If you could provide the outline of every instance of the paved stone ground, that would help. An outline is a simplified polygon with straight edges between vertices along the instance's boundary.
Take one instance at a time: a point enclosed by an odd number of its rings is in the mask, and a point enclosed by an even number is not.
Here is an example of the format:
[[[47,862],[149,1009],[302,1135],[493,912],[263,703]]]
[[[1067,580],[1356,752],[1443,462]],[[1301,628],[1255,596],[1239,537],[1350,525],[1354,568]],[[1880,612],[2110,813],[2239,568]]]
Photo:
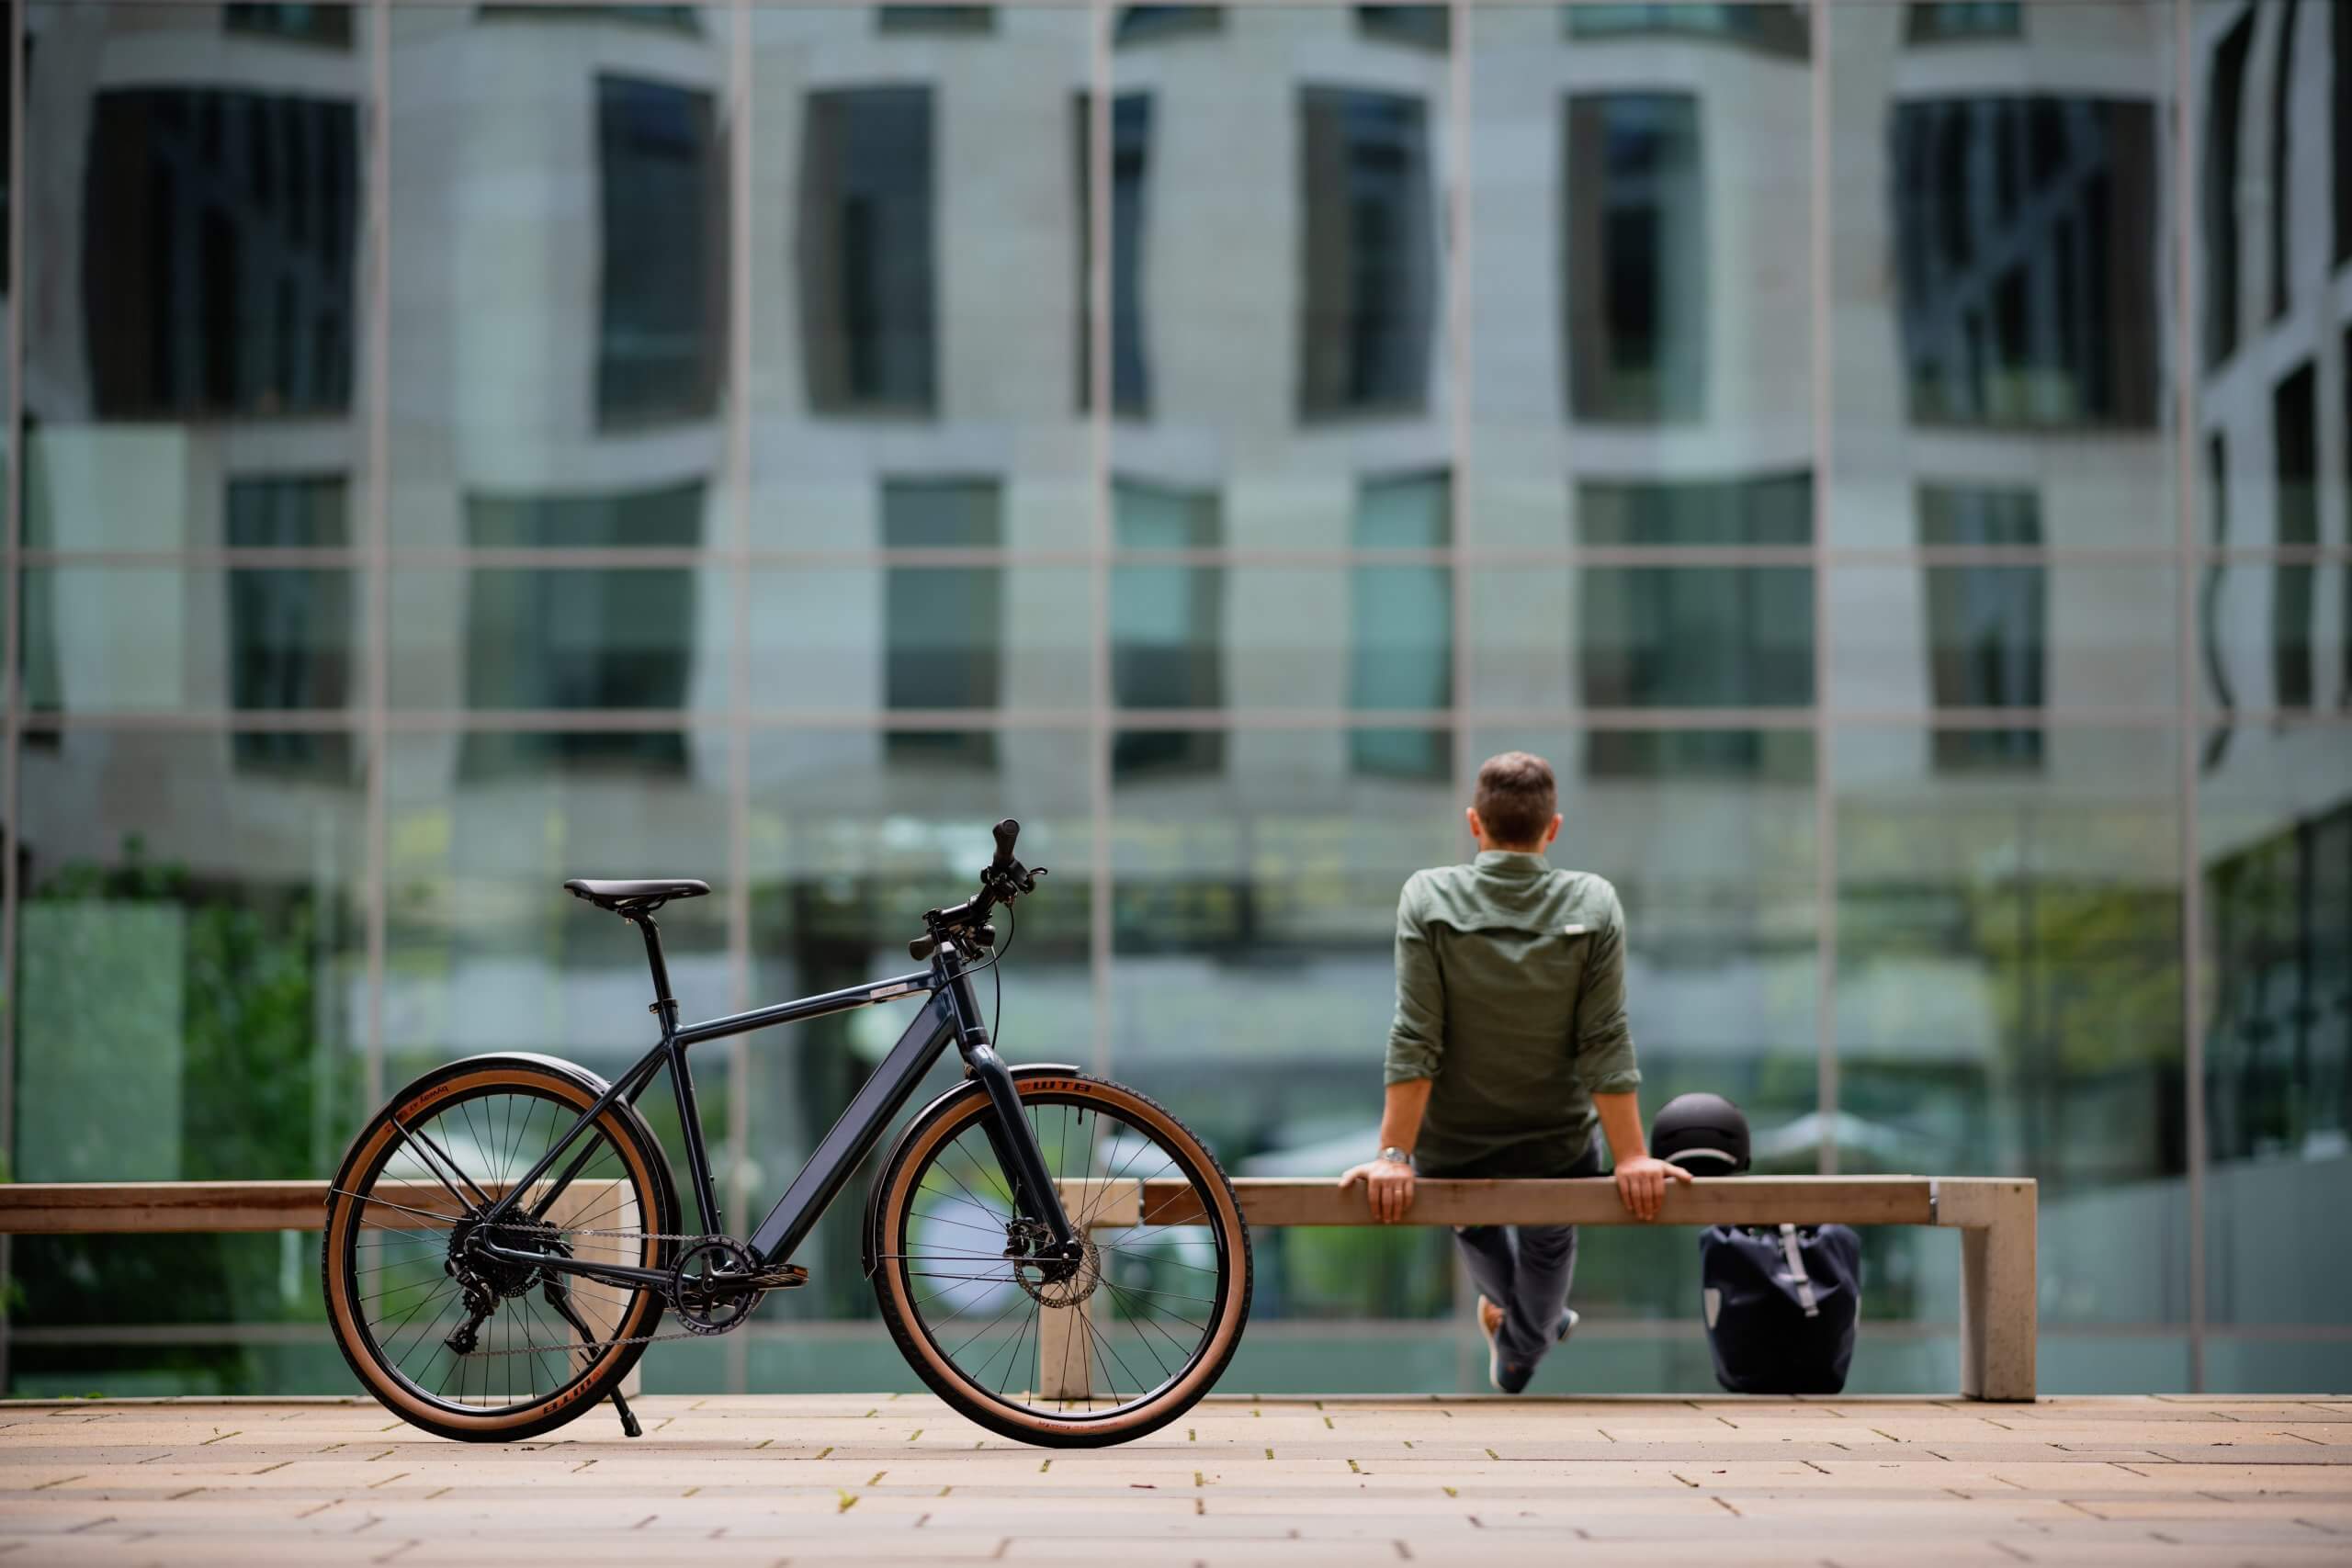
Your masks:
[[[1067,1561],[1145,1565],[1631,1562],[1761,1568],[1778,1564],[2352,1564],[2352,1399],[2069,1398],[2017,1407],[1928,1401],[1212,1399],[1175,1427],[1125,1449],[1057,1453],[988,1437],[927,1396],[673,1397],[640,1400],[647,1437],[628,1442],[603,1408],[545,1440],[495,1449],[433,1440],[364,1403],[205,1401],[0,1404],[0,1566],[97,1564],[810,1563]]]

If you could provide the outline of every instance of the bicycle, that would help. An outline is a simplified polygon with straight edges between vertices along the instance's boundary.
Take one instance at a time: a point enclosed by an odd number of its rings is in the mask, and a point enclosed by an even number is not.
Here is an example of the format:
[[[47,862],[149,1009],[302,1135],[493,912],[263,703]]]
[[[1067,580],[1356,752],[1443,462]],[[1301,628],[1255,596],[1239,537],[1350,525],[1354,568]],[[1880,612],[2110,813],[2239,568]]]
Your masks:
[[[344,1355],[372,1396],[412,1425],[449,1438],[509,1442],[552,1430],[609,1396],[628,1437],[640,1431],[619,1385],[651,1343],[738,1330],[766,1293],[807,1281],[791,1258],[950,1044],[966,1063],[965,1080],[916,1112],[888,1151],[865,1207],[862,1259],[890,1336],[924,1382],[961,1414],[1000,1435],[1056,1448],[1111,1445],[1155,1431],[1191,1408],[1229,1363],[1247,1319],[1251,1280],[1250,1240],[1231,1186],[1211,1152],[1176,1118],[1140,1092],[1061,1064],[1006,1066],[982,1022],[971,979],[1001,964],[991,912],[1034,892],[1045,871],[1014,859],[1019,823],[1003,820],[976,896],[926,914],[909,949],[922,971],[682,1026],[652,914],[669,901],[707,894],[700,880],[570,881],[566,890],[639,928],[650,969],[661,1040],[610,1084],[576,1065],[530,1053],[474,1056],[430,1071],[397,1093],[355,1139],[330,1189],[322,1263],[330,1323]],[[748,1240],[725,1233],[685,1054],[693,1044],[913,996],[925,1004]],[[701,1229],[685,1232],[671,1165],[636,1103],[664,1066],[675,1092],[686,1175]],[[681,1331],[656,1332],[666,1312]]]

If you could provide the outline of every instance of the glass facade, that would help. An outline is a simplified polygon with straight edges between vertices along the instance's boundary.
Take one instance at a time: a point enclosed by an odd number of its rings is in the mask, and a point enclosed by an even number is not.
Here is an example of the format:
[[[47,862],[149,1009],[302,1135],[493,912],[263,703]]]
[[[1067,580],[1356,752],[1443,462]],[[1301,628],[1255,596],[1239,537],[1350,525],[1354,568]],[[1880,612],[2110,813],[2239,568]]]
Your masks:
[[[1170,1104],[1241,1175],[1330,1176],[1372,1145],[1401,881],[1467,852],[1459,816],[1480,758],[1526,746],[1560,771],[1565,860],[1620,886],[1645,1105],[1706,1088],[1749,1109],[1762,1169],[2016,1173],[2041,1179],[2045,1389],[2340,1388],[2352,1374],[2343,1249],[2328,1247],[2352,1158],[2352,3],[2169,0],[1371,6],[233,5],[44,0],[6,8],[21,86],[6,103],[6,733],[0,733],[0,1138],[13,1179],[318,1178],[390,1087],[458,1055],[532,1049],[612,1072],[649,1042],[635,933],[560,894],[569,875],[708,877],[664,925],[685,1010],[703,1016],[889,973],[922,909],[960,894],[1000,814],[1054,878],[1023,913],[1002,1006],[1007,1055],[1103,1069]],[[348,1386],[320,1318],[313,1237],[16,1238],[0,1348],[8,1392],[295,1392]],[[1442,1231],[1263,1231],[1253,1325],[1228,1389],[1475,1389],[1484,1359]],[[737,1228],[783,1187],[901,1022],[880,1010],[707,1048],[699,1103]],[[858,1271],[854,1187],[804,1257],[816,1277],[734,1337],[654,1350],[655,1388],[910,1388]],[[1589,1235],[1577,1289],[1585,1325],[1539,1390],[1709,1389],[1690,1231]],[[1859,1390],[1954,1387],[1957,1237],[1871,1231]]]

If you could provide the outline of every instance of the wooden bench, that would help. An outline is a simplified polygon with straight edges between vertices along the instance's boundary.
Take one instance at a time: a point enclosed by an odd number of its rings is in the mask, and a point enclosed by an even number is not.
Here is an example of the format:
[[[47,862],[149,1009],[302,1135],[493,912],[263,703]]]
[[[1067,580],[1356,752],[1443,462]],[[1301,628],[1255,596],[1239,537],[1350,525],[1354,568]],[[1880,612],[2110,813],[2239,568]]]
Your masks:
[[[1657,1221],[1638,1222],[1625,1212],[1610,1179],[1502,1181],[1421,1180],[1408,1224],[1900,1224],[1962,1230],[1961,1382],[1964,1396],[1991,1401],[2030,1401],[2035,1396],[2037,1188],[2030,1179],[1871,1176],[1722,1178],[1669,1187]],[[28,1234],[283,1231],[322,1228],[326,1184],[321,1181],[0,1184],[0,1232]],[[1362,1189],[1342,1193],[1332,1179],[1240,1179],[1234,1183],[1251,1226],[1366,1225],[1369,1213]],[[1182,1224],[1198,1216],[1171,1203],[1179,1190],[1150,1182],[1126,1182],[1135,1190],[1095,1207],[1102,1224]],[[1072,1321],[1047,1321],[1047,1336],[1075,1331]],[[416,1194],[429,1201],[428,1182]]]

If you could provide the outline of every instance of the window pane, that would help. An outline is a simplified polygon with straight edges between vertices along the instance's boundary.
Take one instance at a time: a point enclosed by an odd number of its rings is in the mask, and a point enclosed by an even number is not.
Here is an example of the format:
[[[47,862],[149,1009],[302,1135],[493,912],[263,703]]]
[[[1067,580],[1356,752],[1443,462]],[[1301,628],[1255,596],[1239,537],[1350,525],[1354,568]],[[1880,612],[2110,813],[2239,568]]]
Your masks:
[[[1375,5],[1355,6],[1357,25],[1366,37],[1442,51],[1451,47],[1451,12],[1444,5]]]
[[[1121,519],[1140,491],[1213,499],[1221,546],[1237,550],[1345,551],[1352,545],[1361,488],[1396,474],[1449,468],[1453,444],[1443,264],[1450,171],[1442,142],[1452,107],[1449,54],[1366,31],[1354,7],[1255,6],[1177,15],[1215,25],[1157,35],[1131,7],[1111,65],[1115,96],[1148,105],[1140,220],[1133,240],[1114,234],[1114,330],[1125,332],[1124,280],[1133,269],[1139,343],[1148,354],[1148,407],[1114,424],[1110,461]],[[1219,588],[1158,570],[1120,574],[1131,591],[1158,594],[1161,612],[1250,616],[1235,580]],[[1238,667],[1214,675],[1192,663],[1151,705],[1192,703],[1220,681],[1238,701]],[[1328,709],[1346,705],[1347,676],[1326,665],[1313,701]],[[1350,617],[1347,588],[1323,610],[1334,639]],[[1114,169],[1128,166],[1122,138]]]
[[[15,1132],[11,1179],[32,1181],[301,1179],[331,1169],[370,1107],[365,1104],[365,804],[355,736],[71,731],[28,737],[19,756],[22,831],[13,849],[21,887],[17,939]],[[291,1235],[17,1237],[13,1251],[11,1393],[77,1398],[90,1393],[326,1392],[342,1372],[333,1349],[209,1343],[110,1345],[37,1343],[44,1329],[74,1337],[99,1324],[319,1323],[317,1238]],[[254,773],[239,753],[245,741],[332,741],[350,762],[336,773]]]
[[[25,224],[24,294],[43,303],[22,313],[27,451],[23,542],[38,549],[214,548],[231,541],[232,494],[241,483],[301,473],[357,486],[364,445],[356,361],[364,320],[360,257],[367,174],[361,110],[371,72],[363,48],[288,49],[296,7],[245,7],[227,19],[217,6],[28,6],[25,162],[32,187],[49,194]],[[299,62],[300,74],[198,71],[160,80],[143,60],[216,57]]]
[[[720,896],[673,903],[660,918],[673,987],[690,1019],[729,1010],[725,927],[727,738],[721,733],[662,736],[683,745],[683,761],[655,758],[611,735],[395,732],[387,757],[388,964],[384,1007],[388,1082],[398,1085],[434,1063],[481,1051],[545,1051],[613,1076],[655,1042],[643,945],[635,929],[568,896],[561,886],[570,877],[700,876]],[[705,1122],[724,1129],[724,1053],[696,1059],[696,1078]],[[481,741],[504,743],[506,766],[482,768]],[[667,1094],[658,1092],[645,1100],[650,1113]]]
[[[1124,417],[1147,417],[1150,411],[1150,383],[1143,285],[1143,265],[1151,162],[1152,96],[1146,92],[1125,92],[1112,100],[1110,130],[1112,359],[1110,367],[1114,412]],[[1088,152],[1092,133],[1091,96],[1080,92],[1074,100],[1072,119],[1079,253],[1075,305],[1079,323],[1076,405],[1081,412],[1091,407],[1091,172]]]
[[[1299,385],[1302,419],[1326,418],[1375,412],[1418,412],[1426,405],[1433,319],[1436,243],[1427,143],[1426,105],[1415,96],[1307,86],[1300,94],[1301,208],[1305,220]]]
[[[988,848],[989,825],[1009,811],[1022,821],[1019,852],[1025,864],[1051,870],[1034,894],[997,919],[1002,971],[979,982],[979,998],[1008,1060],[1092,1064],[1095,1026],[1088,964],[1091,739],[1082,728],[936,731],[945,752],[1000,758],[1001,781],[978,794],[957,773],[906,765],[896,738],[861,730],[755,730],[750,739],[752,999],[766,1004],[913,970],[905,943],[922,931],[922,913],[967,897]],[[749,1122],[762,1199],[781,1190],[917,1011],[912,1002],[833,1015],[750,1039]],[[875,1298],[860,1269],[859,1220],[873,1161],[839,1198],[799,1257],[813,1272],[808,1287],[774,1298],[764,1311],[797,1317],[872,1317]],[[886,1344],[876,1344],[866,1387],[896,1386],[909,1375]],[[933,1071],[936,1090],[953,1088],[962,1066],[951,1055]]]
[[[353,571],[338,569],[186,569],[168,567],[28,567],[22,574],[25,702],[29,711],[53,713],[331,710],[350,708],[359,700],[359,628]]]
[[[751,573],[752,705],[760,712],[975,709],[1078,710],[1091,702],[1091,574],[1084,567],[930,564],[883,567],[758,569]],[[960,507],[962,502],[933,497],[924,506]],[[909,740],[916,752],[932,743]]]
[[[1943,777],[1929,728],[1841,727],[1835,740],[1838,924],[1838,1024],[1843,1170],[1955,1169],[2030,1176],[2041,1181],[2040,1280],[2046,1322],[2175,1323],[2187,1319],[2187,1255],[2177,1241],[2186,1208],[2182,1072],[2177,732],[2064,726],[2041,737],[2041,770],[2029,775]],[[1880,1314],[1942,1321],[1949,1312],[1951,1258],[1920,1232],[1870,1232]]]
[[[2042,542],[2054,549],[2171,545],[2177,537],[2171,450],[2172,270],[2164,222],[2169,200],[2173,12],[2156,4],[2098,2],[2033,9],[2021,37],[1914,52],[1921,8],[1871,6],[1838,18],[1838,61],[1830,93],[1835,186],[1828,223],[1838,423],[1828,511],[1833,543],[1876,548],[1927,542],[1921,525],[1939,492],[2010,492],[2037,517]]]
[[[1705,231],[1697,100],[1692,95],[1611,93],[1572,96],[1567,105],[1566,199],[1569,359],[1572,405],[1577,417],[1600,421],[1690,422],[1702,416],[1706,375]]]
[[[2315,625],[2314,613],[2331,576],[2341,578],[2346,567],[2244,562],[2206,568],[2199,593],[2202,705],[2208,712],[2225,718],[2233,710],[2291,710],[2329,712],[2352,687],[2346,675],[2347,646],[2352,640],[2339,620],[2331,644],[2324,621]]]
[[[1812,574],[1808,569],[1776,567],[1586,567],[1477,570],[1471,577],[1474,702],[1492,708],[1804,706],[1813,700]]]
[[[1648,35],[1673,35],[1722,39],[1801,58],[1809,51],[1808,20],[1803,5],[1736,0],[1731,3],[1709,3],[1705,0],[1668,0],[1664,3],[1607,3],[1569,5],[1562,8],[1569,36],[1583,40],[1634,39]]]
[[[1907,40],[1913,43],[2017,37],[2022,34],[2024,6],[2018,0],[1913,0],[1908,8]]]
[[[1466,531],[1470,547],[1550,549],[1586,544],[1804,543],[1811,536],[1802,474],[1811,467],[1811,75],[1804,11],[1781,5],[1581,5],[1481,10],[1470,40],[1468,311],[1473,473]],[[1562,604],[1551,625],[1574,620]]]
[[[391,17],[389,122],[401,182],[390,220],[391,458],[388,545],[396,553],[468,547],[688,546],[720,542],[705,517],[720,474],[728,286],[726,31],[693,7],[511,9],[415,6]],[[630,625],[609,624],[629,608],[589,578],[551,579],[537,587],[447,571],[395,575],[393,703],[448,710],[519,699],[554,706],[602,703],[599,677],[566,676],[559,696],[545,669],[559,644],[676,643],[677,584],[653,585]],[[537,666],[469,687],[485,644],[503,641],[510,627]]]
[[[1081,7],[974,7],[989,25],[950,34],[904,31],[905,8],[752,6],[751,160],[749,534],[755,547],[857,552],[885,548],[883,487],[922,475],[989,477],[1000,486],[1003,548],[1087,548],[1096,528],[1084,408],[1085,116],[1074,107],[1089,86],[1090,17]],[[1114,231],[1140,222],[1140,164],[1113,195]],[[1133,268],[1114,265],[1122,300],[1139,314]],[[1142,128],[1123,129],[1121,167],[1148,150],[1128,141]],[[1118,394],[1150,395],[1129,367]],[[1125,364],[1132,337],[1123,323],[1114,345]]]
[[[1340,1150],[1363,1148],[1377,1130],[1379,1063],[1394,999],[1392,952],[1396,892],[1413,869],[1458,858],[1460,807],[1448,782],[1368,777],[1356,769],[1349,732],[1336,729],[1240,730],[1221,738],[1231,766],[1213,776],[1135,769],[1114,783],[1114,961],[1109,995],[1119,1075],[1148,1089],[1211,1145],[1232,1175],[1305,1174],[1341,1168]],[[1287,1229],[1257,1235],[1260,1284],[1253,1316],[1442,1316],[1450,1309],[1446,1242],[1440,1233],[1390,1235]]]
[[[726,172],[718,138],[716,94],[611,73],[596,77],[603,272],[597,374],[598,423],[606,428],[707,418],[715,411],[725,332],[727,231]]]
[[[2217,1322],[2266,1324],[2331,1322],[2343,1288],[2342,1263],[2333,1251],[2297,1245],[2293,1238],[2327,1233],[2347,1177],[2346,1138],[2352,1132],[2352,971],[2345,960],[2352,929],[2352,730],[2335,728],[2249,726],[2209,731],[2199,793],[2207,987],[2214,999],[2204,1047],[2205,1099],[2212,1170],[2208,1181],[2208,1309]]]
[[[400,568],[390,574],[392,705],[437,710],[670,709],[726,705],[732,593],[727,573],[716,568],[600,569],[553,566],[456,569]]]
[[[888,86],[814,91],[807,95],[798,190],[798,270],[809,406],[820,412],[884,410],[920,414],[935,412],[935,293],[933,223],[933,95],[928,87]]]
[[[1899,186],[1895,206],[1902,333],[1911,417],[1924,424],[2154,426],[2158,413],[2154,109],[2149,101],[2050,95],[1908,99],[1896,104],[1888,157],[1917,181]]]
[[[17,1053],[16,1179],[28,1180],[248,1179],[310,1177],[332,1167],[357,1122],[362,1067],[364,922],[355,897],[365,863],[364,794],[357,769],[284,774],[246,768],[233,736],[218,730],[166,734],[70,730],[23,750],[18,1029],[30,1048]]]
[[[1726,479],[1580,479],[1576,487],[1575,538],[1588,546],[1806,546],[1813,534],[1813,484],[1810,471]]]

